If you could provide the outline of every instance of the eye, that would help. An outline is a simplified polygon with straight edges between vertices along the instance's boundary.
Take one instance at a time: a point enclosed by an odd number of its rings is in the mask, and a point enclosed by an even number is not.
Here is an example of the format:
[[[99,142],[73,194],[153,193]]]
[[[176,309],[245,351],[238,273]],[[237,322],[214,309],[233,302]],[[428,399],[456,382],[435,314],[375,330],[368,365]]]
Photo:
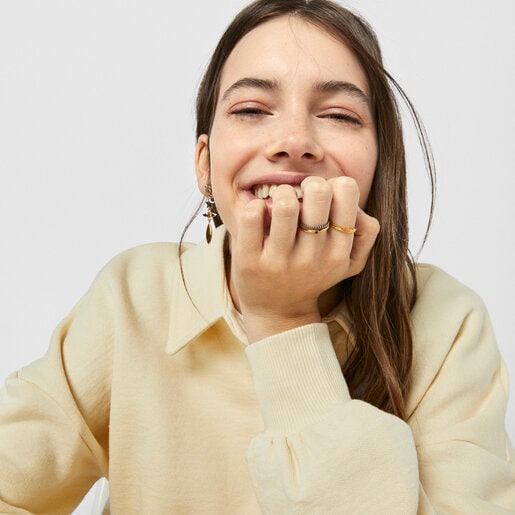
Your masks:
[[[334,120],[339,122],[348,123],[352,125],[358,126],[362,126],[361,120],[357,117],[353,116],[349,114],[338,112],[332,112],[322,115],[321,114],[321,118],[326,118]]]
[[[248,101],[244,101],[236,102],[228,109],[228,116],[236,116],[240,118],[257,118],[272,114],[268,106],[258,101],[246,100]]]
[[[268,113],[261,109],[257,108],[253,108],[249,107],[250,108],[235,109],[237,110],[231,111],[231,114],[236,115],[249,115],[251,116],[268,114]]]

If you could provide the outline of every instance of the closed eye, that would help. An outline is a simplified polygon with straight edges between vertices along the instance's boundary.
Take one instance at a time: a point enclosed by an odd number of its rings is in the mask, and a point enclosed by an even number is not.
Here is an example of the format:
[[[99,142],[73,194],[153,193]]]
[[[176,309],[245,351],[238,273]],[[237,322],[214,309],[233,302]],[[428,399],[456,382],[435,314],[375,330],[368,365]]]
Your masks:
[[[331,113],[321,116],[323,118],[327,118],[332,119],[338,121],[349,123],[353,125],[360,126],[362,125],[360,120],[357,118],[347,114],[341,113]]]
[[[270,114],[268,112],[261,109],[252,107],[247,107],[249,108],[243,108],[234,110],[229,113],[233,115],[246,116],[252,117],[257,116]]]

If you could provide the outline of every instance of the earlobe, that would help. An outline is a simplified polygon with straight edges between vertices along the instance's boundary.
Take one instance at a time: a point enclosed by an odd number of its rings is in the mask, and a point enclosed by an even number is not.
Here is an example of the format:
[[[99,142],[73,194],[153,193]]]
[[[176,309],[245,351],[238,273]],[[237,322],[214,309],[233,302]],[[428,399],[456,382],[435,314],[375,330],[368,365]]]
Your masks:
[[[209,148],[208,144],[209,138],[207,134],[203,134],[198,138],[197,142],[195,158],[195,163],[197,179],[197,183],[200,190],[204,196],[206,193],[205,186],[210,183],[210,167]]]

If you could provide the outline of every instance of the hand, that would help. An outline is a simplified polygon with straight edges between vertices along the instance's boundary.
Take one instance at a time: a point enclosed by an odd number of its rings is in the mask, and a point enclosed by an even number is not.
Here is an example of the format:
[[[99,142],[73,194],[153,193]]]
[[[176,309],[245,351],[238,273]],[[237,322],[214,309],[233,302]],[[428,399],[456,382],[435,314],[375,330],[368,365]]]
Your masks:
[[[327,179],[310,175],[302,182],[303,200],[300,204],[292,186],[282,185],[275,190],[273,197],[271,222],[269,234],[265,233],[264,222],[266,208],[265,201],[256,198],[246,205],[235,234],[231,236],[231,282],[237,297],[248,337],[250,342],[299,326],[320,321],[321,317],[318,308],[318,300],[321,294],[341,281],[362,271],[379,231],[379,222],[359,209],[359,190],[355,181],[347,176]],[[306,233],[298,230],[299,217],[305,225],[321,225],[328,220],[342,227],[356,227],[356,234],[345,234],[333,229],[315,234]]]

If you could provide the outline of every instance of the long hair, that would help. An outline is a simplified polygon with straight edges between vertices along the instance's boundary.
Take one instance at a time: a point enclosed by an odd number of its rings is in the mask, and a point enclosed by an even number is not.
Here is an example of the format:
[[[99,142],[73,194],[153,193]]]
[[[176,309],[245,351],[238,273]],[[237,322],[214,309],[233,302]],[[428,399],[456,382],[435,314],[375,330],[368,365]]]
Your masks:
[[[434,175],[432,158],[423,127],[409,99],[383,66],[380,48],[375,34],[367,22],[354,13],[329,0],[257,0],[242,10],[228,27],[217,45],[199,88],[196,107],[197,121],[196,136],[210,134],[219,93],[220,79],[225,62],[237,43],[254,28],[272,19],[286,15],[297,16],[324,29],[352,50],[366,73],[370,89],[378,143],[378,159],[372,186],[368,199],[367,212],[380,221],[381,230],[363,271],[357,276],[343,281],[340,287],[342,298],[346,303],[351,321],[352,352],[343,365],[342,370],[353,398],[361,399],[405,419],[405,401],[408,388],[412,358],[412,333],[410,323],[410,312],[417,296],[417,286],[414,262],[409,252],[406,186],[406,163],[400,113],[395,98],[394,89],[400,94],[415,122],[430,177],[434,200]],[[428,229],[432,218],[432,201]]]

